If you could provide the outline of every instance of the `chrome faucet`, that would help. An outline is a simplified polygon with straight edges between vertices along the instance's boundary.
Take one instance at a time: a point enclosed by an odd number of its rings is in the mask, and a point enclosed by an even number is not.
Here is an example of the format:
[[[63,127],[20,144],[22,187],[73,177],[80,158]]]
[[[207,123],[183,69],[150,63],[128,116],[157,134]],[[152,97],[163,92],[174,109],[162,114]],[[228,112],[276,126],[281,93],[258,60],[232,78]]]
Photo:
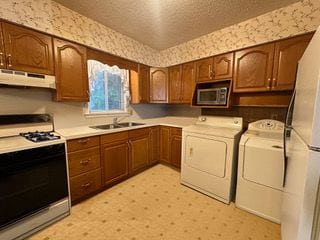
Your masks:
[[[114,117],[113,119],[113,123],[114,125],[118,125],[119,124],[118,117]]]

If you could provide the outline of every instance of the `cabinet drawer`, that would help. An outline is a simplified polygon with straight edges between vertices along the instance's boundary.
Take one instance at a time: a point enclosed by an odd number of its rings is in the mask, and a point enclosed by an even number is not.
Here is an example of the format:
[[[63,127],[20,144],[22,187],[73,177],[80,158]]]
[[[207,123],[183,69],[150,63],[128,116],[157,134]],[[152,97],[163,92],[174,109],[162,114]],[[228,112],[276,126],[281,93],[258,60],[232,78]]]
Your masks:
[[[171,133],[170,131],[171,135],[176,135],[181,136],[182,134],[182,129],[180,128],[175,127],[171,127],[170,129]]]
[[[107,144],[115,142],[124,141],[126,141],[128,138],[128,131],[124,131],[124,132],[115,133],[103,135],[101,137],[101,144]]]
[[[72,177],[92,170],[100,167],[100,149],[99,147],[95,147],[93,148],[87,149],[70,153],[68,155],[69,171],[69,175]]]
[[[143,129],[138,129],[129,131],[129,138],[134,138],[146,135],[150,134],[149,133],[149,128],[141,128]]]
[[[70,178],[70,183],[71,197],[72,201],[74,201],[88,194],[96,191],[100,189],[101,187],[101,168],[94,170],[75,177]]]
[[[92,147],[100,145],[99,144],[99,136],[95,136],[93,137],[88,137],[71,140],[67,141],[68,152],[72,152],[74,151],[81,150],[83,149]]]

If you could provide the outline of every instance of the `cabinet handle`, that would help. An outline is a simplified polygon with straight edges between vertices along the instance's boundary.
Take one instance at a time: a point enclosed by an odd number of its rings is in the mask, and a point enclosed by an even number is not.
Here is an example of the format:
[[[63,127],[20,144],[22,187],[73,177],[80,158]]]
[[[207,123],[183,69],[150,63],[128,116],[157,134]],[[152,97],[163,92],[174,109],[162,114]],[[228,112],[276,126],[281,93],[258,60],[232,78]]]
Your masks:
[[[268,78],[267,81],[267,86],[268,84],[267,88],[270,89],[271,87],[271,78]]]
[[[81,160],[80,163],[82,165],[87,165],[91,160],[91,158],[90,158],[86,160]]]
[[[78,140],[78,143],[83,144],[85,144],[91,139],[89,138],[86,139]]]
[[[9,55],[8,53],[7,58],[8,67],[12,67],[12,57],[10,53]]]
[[[0,66],[4,66],[3,55],[2,51],[1,53],[0,51]]]
[[[276,78],[273,78],[272,81],[272,85],[273,87],[276,86]]]
[[[80,185],[82,186],[81,187],[86,189],[90,187],[91,185],[91,183],[89,182],[85,184]]]
[[[193,148],[190,148],[189,151],[189,156],[190,158],[193,154]]]
[[[210,80],[212,77],[212,72],[211,65],[209,65],[209,74]]]

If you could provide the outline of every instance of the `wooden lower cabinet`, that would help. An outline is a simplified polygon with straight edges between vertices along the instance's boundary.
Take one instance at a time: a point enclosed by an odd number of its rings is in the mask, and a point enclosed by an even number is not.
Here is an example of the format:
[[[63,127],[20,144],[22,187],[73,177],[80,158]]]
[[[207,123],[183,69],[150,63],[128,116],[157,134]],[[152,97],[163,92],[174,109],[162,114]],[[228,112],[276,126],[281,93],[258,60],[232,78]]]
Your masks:
[[[170,127],[165,126],[161,126],[160,129],[160,160],[161,162],[170,163]]]
[[[167,164],[171,165],[175,167],[180,168],[181,164],[181,156],[182,136],[182,132],[181,128],[173,127],[161,126],[160,129],[160,161]]]
[[[182,132],[181,128],[171,128],[170,135],[170,148],[171,146],[170,153],[170,164],[178,168],[181,168],[181,156],[182,138]]]
[[[105,186],[124,179],[128,177],[129,171],[129,148],[127,140],[128,134],[127,132],[120,132],[122,133],[117,133],[105,135],[101,137],[108,138],[108,141],[103,140],[100,142],[105,142],[106,144],[101,145],[101,153],[102,171],[102,175],[103,183]],[[124,137],[123,141],[112,141],[112,139],[119,139],[120,137]]]
[[[149,133],[149,165],[152,165],[156,163],[160,160],[160,127],[156,126],[157,127],[151,127]]]
[[[133,174],[141,170],[146,168],[148,166],[149,158],[149,152],[148,154],[149,148],[149,131],[144,131],[149,129],[142,129],[140,130],[134,130],[134,132],[138,132],[143,131],[142,135],[136,137],[130,138],[130,134],[129,132],[130,160],[130,174]]]
[[[101,188],[101,168],[98,168],[98,169],[84,173],[75,177],[70,178],[70,186],[71,198],[72,202],[73,202],[82,198],[88,195],[97,191]]]

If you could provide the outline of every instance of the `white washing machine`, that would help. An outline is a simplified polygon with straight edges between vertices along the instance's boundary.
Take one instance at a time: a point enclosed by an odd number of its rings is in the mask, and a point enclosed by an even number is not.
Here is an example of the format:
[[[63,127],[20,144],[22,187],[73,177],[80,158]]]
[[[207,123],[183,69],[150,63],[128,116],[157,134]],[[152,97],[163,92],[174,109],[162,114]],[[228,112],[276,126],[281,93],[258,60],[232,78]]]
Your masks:
[[[247,211],[280,224],[280,219],[284,172],[283,134],[284,128],[284,124],[278,121],[266,119],[255,122],[249,124],[248,129],[241,137],[239,149],[238,171],[236,197],[236,206]]]
[[[182,151],[181,174],[181,183],[226,203],[230,202],[234,196],[235,189],[236,169],[236,164],[238,149],[238,145],[240,138],[243,125],[242,118],[232,117],[224,117],[200,116],[195,124],[182,129]]]

